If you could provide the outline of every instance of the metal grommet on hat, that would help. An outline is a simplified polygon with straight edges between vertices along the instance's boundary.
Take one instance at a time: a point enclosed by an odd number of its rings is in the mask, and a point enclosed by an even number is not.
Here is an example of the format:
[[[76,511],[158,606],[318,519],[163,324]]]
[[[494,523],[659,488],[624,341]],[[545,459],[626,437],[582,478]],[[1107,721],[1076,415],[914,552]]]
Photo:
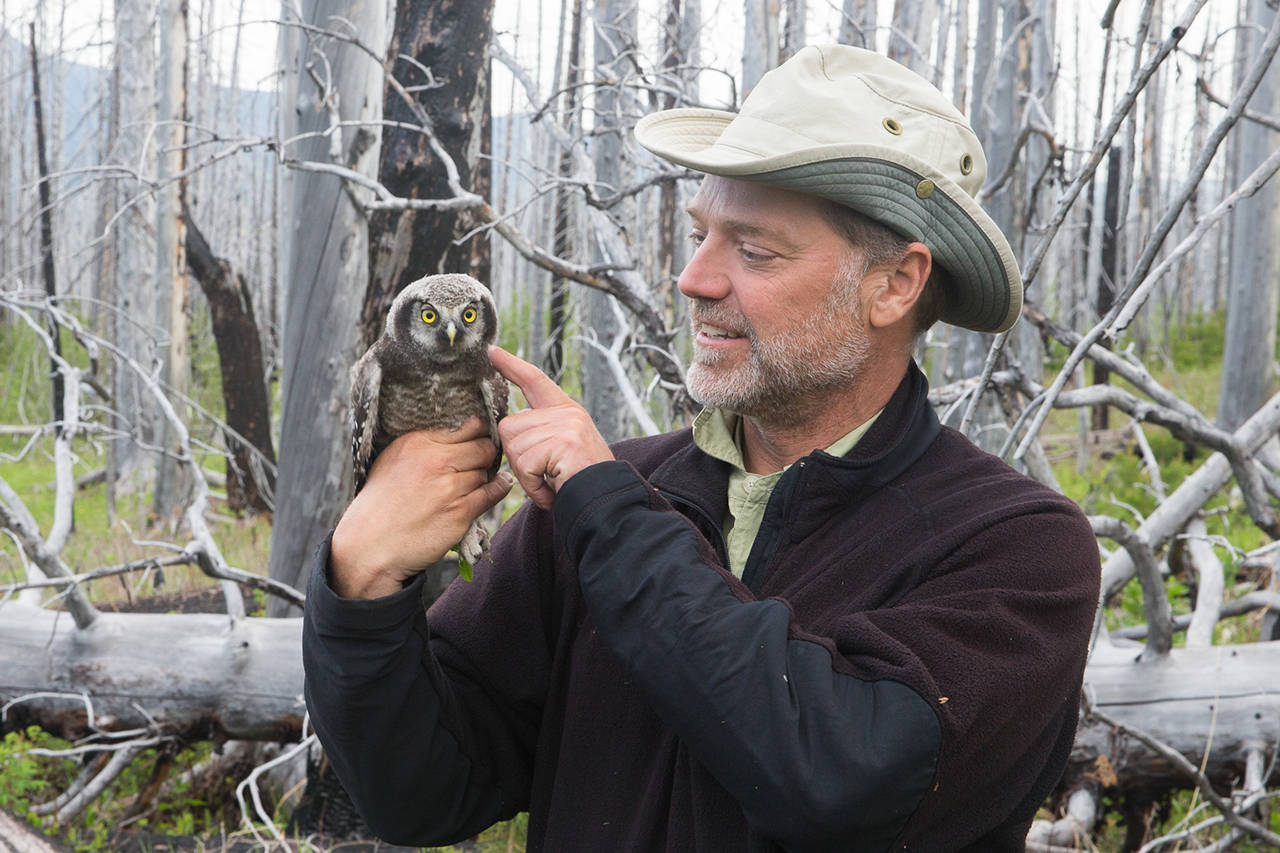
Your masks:
[[[901,124],[896,120],[891,117],[887,117],[883,119],[882,123],[885,129],[892,134],[897,135],[901,135],[903,131]]]
[[[973,156],[966,152],[961,159],[960,165],[961,173],[964,175],[968,175],[972,173],[974,165]]]

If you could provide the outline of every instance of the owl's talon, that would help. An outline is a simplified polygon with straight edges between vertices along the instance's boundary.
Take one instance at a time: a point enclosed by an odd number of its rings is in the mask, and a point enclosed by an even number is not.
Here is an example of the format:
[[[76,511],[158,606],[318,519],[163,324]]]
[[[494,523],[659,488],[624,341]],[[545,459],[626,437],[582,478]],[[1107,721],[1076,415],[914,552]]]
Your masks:
[[[472,523],[458,546],[459,554],[473,566],[479,563],[482,558],[488,557],[489,551],[489,534],[482,524],[477,520]]]

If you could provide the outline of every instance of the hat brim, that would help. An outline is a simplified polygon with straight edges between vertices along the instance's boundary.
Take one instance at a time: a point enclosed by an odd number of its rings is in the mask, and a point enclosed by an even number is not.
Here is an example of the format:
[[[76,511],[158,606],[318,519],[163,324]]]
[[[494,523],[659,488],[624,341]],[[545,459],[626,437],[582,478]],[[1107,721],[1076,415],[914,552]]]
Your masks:
[[[971,196],[947,177],[912,155],[887,146],[860,144],[802,144],[783,154],[767,154],[725,144],[720,138],[731,121],[761,121],[734,113],[705,109],[675,109],[647,115],[635,127],[635,137],[642,146],[666,160],[706,173],[764,183],[823,197],[855,209],[906,237],[927,244],[936,260],[950,275],[954,290],[947,295],[942,321],[981,332],[1004,332],[1017,322],[1022,306],[1022,280],[1013,251],[1000,229]],[[933,191],[922,199],[916,190],[924,179],[933,182]],[[735,134],[739,140],[751,134]]]

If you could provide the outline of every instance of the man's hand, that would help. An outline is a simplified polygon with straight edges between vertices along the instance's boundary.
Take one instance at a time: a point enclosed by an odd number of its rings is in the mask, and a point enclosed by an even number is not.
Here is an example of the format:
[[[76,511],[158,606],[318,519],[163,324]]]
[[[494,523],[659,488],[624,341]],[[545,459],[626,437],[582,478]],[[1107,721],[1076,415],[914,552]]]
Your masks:
[[[544,509],[550,509],[555,492],[572,476],[591,464],[614,459],[613,455],[585,409],[573,400],[537,367],[495,346],[490,346],[489,353],[492,364],[503,376],[520,388],[530,408],[509,414],[499,422],[498,428],[513,474],[534,503]]]
[[[400,591],[403,581],[439,559],[460,541],[473,520],[496,504],[509,492],[513,481],[504,471],[489,483],[487,470],[497,453],[486,426],[473,417],[456,430],[416,431],[398,437],[376,457],[365,485],[342,516],[333,535],[331,551],[332,589],[345,598],[374,598]]]

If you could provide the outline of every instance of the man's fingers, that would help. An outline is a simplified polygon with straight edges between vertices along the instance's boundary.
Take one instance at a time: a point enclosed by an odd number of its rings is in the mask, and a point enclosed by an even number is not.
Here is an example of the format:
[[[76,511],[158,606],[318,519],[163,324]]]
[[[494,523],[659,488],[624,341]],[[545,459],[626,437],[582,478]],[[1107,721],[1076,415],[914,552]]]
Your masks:
[[[510,473],[503,471],[498,473],[492,481],[488,481],[482,484],[467,497],[471,504],[468,508],[473,517],[477,517],[502,501],[510,491],[515,480]]]
[[[466,420],[455,430],[432,430],[428,432],[432,439],[440,443],[452,444],[465,442],[488,435],[488,424],[477,417],[471,417]]]
[[[489,354],[492,365],[507,379],[518,386],[531,407],[540,408],[572,401],[566,393],[549,377],[536,366],[496,346],[489,346]]]
[[[497,450],[486,429],[481,433],[464,441],[441,441],[442,436],[453,436],[457,433],[438,431],[415,431],[397,437],[387,449],[374,460],[374,467],[398,464],[397,460],[406,456],[420,460],[426,459],[418,454],[423,451],[443,454],[449,466],[455,470],[482,469],[488,468],[496,456]]]

